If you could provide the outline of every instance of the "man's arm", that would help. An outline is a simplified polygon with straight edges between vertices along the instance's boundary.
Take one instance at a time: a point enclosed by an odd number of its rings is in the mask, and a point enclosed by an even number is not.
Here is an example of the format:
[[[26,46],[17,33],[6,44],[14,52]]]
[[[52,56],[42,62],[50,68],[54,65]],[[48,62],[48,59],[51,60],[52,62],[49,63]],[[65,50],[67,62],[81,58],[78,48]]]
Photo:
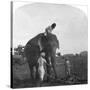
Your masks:
[[[41,36],[38,40],[38,44],[40,49],[41,52],[43,48],[41,42]]]

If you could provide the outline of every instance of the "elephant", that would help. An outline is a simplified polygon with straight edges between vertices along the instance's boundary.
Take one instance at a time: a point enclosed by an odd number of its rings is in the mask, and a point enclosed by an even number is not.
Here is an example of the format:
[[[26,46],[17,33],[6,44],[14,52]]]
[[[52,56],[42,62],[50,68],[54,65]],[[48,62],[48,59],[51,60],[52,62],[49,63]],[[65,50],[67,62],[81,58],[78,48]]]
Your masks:
[[[49,33],[44,34],[46,33],[41,33],[36,36],[30,40],[29,40],[25,46],[24,51],[25,56],[27,59],[29,66],[31,74],[31,78],[33,79],[37,79],[38,77],[38,69],[37,71],[38,68],[37,61],[40,55],[40,50],[41,52],[40,45],[38,44],[38,40],[40,40],[41,45],[42,49],[45,53],[45,55],[46,53],[45,58],[48,64],[50,64],[51,61],[52,66],[55,76],[56,79],[57,77],[55,66],[55,59],[56,49],[59,48],[59,43],[57,38],[56,35],[53,34],[49,32]],[[48,75],[50,75],[50,69],[51,69],[49,65],[47,66],[47,71]],[[34,73],[34,68],[33,70],[34,66],[36,69],[36,78],[34,78],[33,71]],[[53,23],[51,26],[52,28],[49,30],[53,29]],[[49,78],[48,76],[48,81],[49,79]]]

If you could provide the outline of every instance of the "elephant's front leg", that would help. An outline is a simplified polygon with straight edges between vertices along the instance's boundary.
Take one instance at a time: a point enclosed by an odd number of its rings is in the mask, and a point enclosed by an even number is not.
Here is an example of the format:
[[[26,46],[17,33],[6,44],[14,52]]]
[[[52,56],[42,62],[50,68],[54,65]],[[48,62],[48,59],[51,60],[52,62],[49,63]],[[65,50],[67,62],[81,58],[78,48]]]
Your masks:
[[[50,79],[51,73],[51,57],[49,56],[47,57],[46,58],[47,62],[46,66],[47,70],[47,81],[50,81],[51,77]]]
[[[55,79],[57,79],[56,67],[56,65],[55,58],[53,57],[51,57],[51,61],[53,70],[55,75]]]

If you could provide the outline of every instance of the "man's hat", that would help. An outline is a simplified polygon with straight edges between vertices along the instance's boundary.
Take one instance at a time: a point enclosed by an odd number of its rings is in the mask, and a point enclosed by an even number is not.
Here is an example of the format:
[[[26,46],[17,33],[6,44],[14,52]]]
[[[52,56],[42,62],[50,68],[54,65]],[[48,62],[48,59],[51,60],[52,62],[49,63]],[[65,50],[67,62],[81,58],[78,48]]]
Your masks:
[[[54,23],[51,25],[52,29],[54,29],[56,27],[56,23]]]

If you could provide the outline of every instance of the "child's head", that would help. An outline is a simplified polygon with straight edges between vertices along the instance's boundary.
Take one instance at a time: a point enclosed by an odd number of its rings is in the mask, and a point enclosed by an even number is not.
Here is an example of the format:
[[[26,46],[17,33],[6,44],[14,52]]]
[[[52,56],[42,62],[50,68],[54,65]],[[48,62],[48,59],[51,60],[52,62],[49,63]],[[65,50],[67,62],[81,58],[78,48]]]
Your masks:
[[[40,56],[45,57],[45,52],[41,52],[40,55]]]

